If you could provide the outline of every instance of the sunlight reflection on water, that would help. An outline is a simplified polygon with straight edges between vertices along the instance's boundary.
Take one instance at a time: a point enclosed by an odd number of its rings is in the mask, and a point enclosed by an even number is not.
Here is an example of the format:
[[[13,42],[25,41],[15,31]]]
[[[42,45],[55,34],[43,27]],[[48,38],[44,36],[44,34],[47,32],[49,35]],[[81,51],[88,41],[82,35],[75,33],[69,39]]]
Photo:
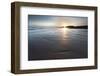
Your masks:
[[[67,33],[68,33],[67,28],[62,28],[61,31],[61,35],[63,36],[60,36],[62,40],[61,43],[64,45],[66,43]]]

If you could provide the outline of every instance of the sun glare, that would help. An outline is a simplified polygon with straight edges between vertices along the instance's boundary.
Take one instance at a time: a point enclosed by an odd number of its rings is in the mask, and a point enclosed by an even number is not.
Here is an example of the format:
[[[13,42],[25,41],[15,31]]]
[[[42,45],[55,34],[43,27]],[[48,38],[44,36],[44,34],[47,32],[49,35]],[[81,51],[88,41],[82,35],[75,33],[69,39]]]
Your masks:
[[[63,22],[62,26],[64,27],[62,28],[66,28],[67,24],[68,23]]]

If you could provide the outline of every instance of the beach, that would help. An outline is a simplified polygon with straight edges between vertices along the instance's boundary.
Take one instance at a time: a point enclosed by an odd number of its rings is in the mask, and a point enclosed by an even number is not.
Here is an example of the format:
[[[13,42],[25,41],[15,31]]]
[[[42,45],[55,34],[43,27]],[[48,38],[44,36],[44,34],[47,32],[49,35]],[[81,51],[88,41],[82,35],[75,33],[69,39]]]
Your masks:
[[[87,58],[88,56],[88,47],[87,49],[88,45],[88,29],[77,29],[61,28],[37,28],[33,29],[29,29],[28,32],[28,60],[44,60],[59,59],[72,59],[83,58]]]

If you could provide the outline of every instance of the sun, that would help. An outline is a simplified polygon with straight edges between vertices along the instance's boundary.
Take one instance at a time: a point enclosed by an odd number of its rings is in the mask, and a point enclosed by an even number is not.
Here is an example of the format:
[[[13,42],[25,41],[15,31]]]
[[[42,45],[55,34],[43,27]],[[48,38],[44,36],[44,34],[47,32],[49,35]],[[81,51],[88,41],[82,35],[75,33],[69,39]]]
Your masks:
[[[66,28],[67,25],[68,27],[67,23],[63,22],[62,24],[63,28]]]

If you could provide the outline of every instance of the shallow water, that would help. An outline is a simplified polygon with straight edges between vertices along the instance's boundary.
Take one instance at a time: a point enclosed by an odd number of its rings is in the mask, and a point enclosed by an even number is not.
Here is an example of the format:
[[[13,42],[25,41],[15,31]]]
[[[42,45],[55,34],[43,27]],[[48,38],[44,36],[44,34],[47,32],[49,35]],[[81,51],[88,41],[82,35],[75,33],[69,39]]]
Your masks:
[[[87,35],[88,37],[87,32],[88,32],[87,29],[76,29],[60,28],[46,28],[44,29],[34,29],[28,30],[28,60],[41,60],[56,59],[71,59],[82,58],[86,58],[88,57],[87,48],[88,43],[86,42],[88,42],[87,39],[88,41],[87,37],[88,39]]]

